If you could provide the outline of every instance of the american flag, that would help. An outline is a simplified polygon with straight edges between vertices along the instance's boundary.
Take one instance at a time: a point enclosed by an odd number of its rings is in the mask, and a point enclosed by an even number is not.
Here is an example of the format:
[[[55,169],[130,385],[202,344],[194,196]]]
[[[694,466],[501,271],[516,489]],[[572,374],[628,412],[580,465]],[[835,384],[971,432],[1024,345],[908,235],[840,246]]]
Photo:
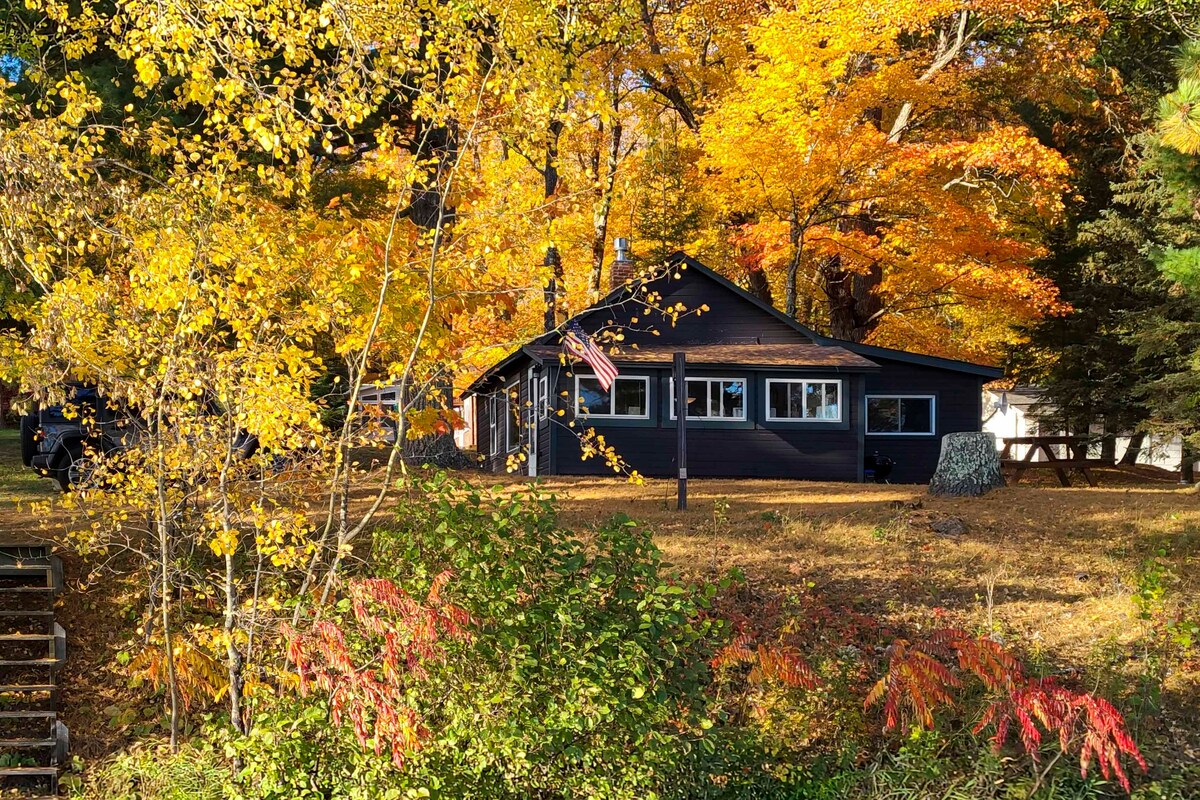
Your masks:
[[[619,373],[617,368],[604,352],[591,340],[577,324],[571,324],[563,338],[563,345],[570,354],[581,359],[592,367],[602,388],[607,391]]]

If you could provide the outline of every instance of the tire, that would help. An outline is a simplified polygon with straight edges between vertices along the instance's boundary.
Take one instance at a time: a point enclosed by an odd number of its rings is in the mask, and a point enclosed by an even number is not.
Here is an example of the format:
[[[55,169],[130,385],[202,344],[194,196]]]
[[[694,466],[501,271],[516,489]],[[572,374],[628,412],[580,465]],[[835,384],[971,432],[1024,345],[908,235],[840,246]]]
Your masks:
[[[20,422],[20,441],[22,461],[25,467],[32,466],[32,460],[37,451],[36,433],[39,426],[39,418],[37,414],[28,414],[21,417]]]
[[[55,470],[54,476],[64,493],[68,492],[75,488],[86,488],[88,484],[88,479],[95,466],[94,460],[85,453],[84,443],[76,442],[66,447],[66,456],[59,468]]]

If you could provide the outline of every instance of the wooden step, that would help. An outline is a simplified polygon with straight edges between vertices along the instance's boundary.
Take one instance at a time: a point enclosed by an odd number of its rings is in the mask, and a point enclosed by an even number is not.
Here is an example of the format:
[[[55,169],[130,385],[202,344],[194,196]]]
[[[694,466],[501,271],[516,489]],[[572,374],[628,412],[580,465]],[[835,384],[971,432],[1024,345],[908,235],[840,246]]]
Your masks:
[[[0,694],[9,693],[21,693],[58,692],[59,686],[48,684],[30,684],[28,685],[0,685]]]
[[[31,749],[55,747],[58,744],[56,739],[51,738],[47,739],[0,739],[0,750],[7,749]]]
[[[29,617],[33,616],[52,617],[56,614],[53,610],[0,610],[0,617]]]
[[[10,577],[38,573],[46,574],[52,571],[52,567],[48,564],[16,563],[6,563],[0,562],[0,577],[6,576]]]
[[[58,715],[58,711],[0,711],[0,720],[51,720]]]
[[[38,587],[29,587],[25,586],[15,587],[4,587],[0,586],[0,594],[9,593],[50,593],[54,592],[54,587],[50,586]]]
[[[4,642],[9,641],[13,642],[20,641],[48,641],[56,638],[54,634],[32,634],[18,633],[16,634],[0,634],[0,642]]]
[[[43,658],[38,659],[22,660],[0,660],[0,667],[44,666],[59,665],[61,662],[57,659]]]
[[[0,767],[0,777],[56,777],[59,771],[58,767]]]

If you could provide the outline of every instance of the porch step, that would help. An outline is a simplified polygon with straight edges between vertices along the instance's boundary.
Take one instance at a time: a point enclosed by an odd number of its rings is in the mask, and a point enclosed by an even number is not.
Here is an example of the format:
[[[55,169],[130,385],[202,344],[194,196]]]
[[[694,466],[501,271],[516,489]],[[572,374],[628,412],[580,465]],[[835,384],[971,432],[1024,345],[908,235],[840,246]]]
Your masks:
[[[43,739],[0,739],[0,749],[10,748],[13,749],[27,749],[50,748],[57,746],[57,740],[53,738]]]
[[[66,634],[56,621],[53,600],[63,587],[62,564],[47,545],[0,544],[0,602],[6,607],[0,610],[0,675],[6,682],[0,685],[0,694],[5,696],[0,715],[0,751],[16,763],[38,765],[0,767],[0,799],[11,797],[26,800],[57,800],[60,769],[69,758],[69,730],[58,717],[59,688],[56,684],[57,669],[66,661]]]
[[[0,769],[0,778],[5,777],[57,777],[58,771],[57,767],[6,767]]]

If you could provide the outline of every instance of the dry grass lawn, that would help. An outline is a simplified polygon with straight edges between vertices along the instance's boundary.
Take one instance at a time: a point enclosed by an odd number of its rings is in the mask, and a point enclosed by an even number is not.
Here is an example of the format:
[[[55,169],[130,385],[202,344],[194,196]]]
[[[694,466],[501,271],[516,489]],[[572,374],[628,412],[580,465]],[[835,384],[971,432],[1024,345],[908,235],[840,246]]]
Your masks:
[[[1147,561],[1157,558],[1163,569],[1167,605],[1200,620],[1200,496],[1195,491],[1110,473],[1101,476],[1101,488],[1052,488],[1046,483],[1002,489],[980,499],[949,500],[928,497],[923,487],[779,481],[692,480],[689,511],[674,511],[674,482],[650,481],[639,487],[611,478],[542,480],[539,485],[559,497],[563,523],[582,533],[621,512],[651,528],[667,559],[685,574],[711,577],[737,567],[754,587],[766,591],[799,590],[817,592],[831,604],[848,606],[910,629],[946,623],[942,617],[972,628],[993,630],[1030,651],[1041,651],[1048,662],[1087,673],[1091,665],[1125,659],[1134,667],[1149,624],[1138,616],[1134,595],[1145,582]],[[69,591],[62,601],[62,620],[70,633],[73,654],[66,671],[64,701],[79,753],[98,755],[116,745],[106,716],[128,703],[127,690],[112,683],[112,649],[127,636],[131,621],[113,613],[109,600],[79,585],[86,566],[67,553]],[[0,434],[0,539],[25,538],[39,533],[29,513],[29,502],[55,495],[53,484],[20,469],[14,436]],[[1200,718],[1200,659],[1173,668],[1163,700],[1176,731]],[[968,529],[958,536],[933,532],[931,522],[959,517]],[[471,474],[472,482],[516,488],[529,485],[527,480]],[[1173,740],[1194,756],[1196,735]]]
[[[674,481],[653,481],[638,487],[613,479],[547,479],[541,485],[560,497],[564,522],[580,532],[620,512],[650,526],[667,559],[687,574],[714,575],[736,567],[759,589],[804,589],[910,629],[932,625],[936,615],[975,629],[990,629],[1061,668],[1088,674],[1091,665],[1127,661],[1135,672],[1149,623],[1139,618],[1133,594],[1145,586],[1148,560],[1161,565],[1166,606],[1197,620],[1200,609],[1200,495],[1168,483],[1140,483],[1114,473],[1101,476],[1100,488],[1050,488],[1046,485],[1008,487],[977,499],[932,499],[921,486],[734,480],[692,480],[688,511],[675,512]],[[1200,664],[1192,660],[1171,671],[1163,698],[1177,724],[1196,719]],[[931,522],[960,518],[968,528],[962,535],[941,535],[931,530]],[[507,479],[510,488],[525,482]]]

